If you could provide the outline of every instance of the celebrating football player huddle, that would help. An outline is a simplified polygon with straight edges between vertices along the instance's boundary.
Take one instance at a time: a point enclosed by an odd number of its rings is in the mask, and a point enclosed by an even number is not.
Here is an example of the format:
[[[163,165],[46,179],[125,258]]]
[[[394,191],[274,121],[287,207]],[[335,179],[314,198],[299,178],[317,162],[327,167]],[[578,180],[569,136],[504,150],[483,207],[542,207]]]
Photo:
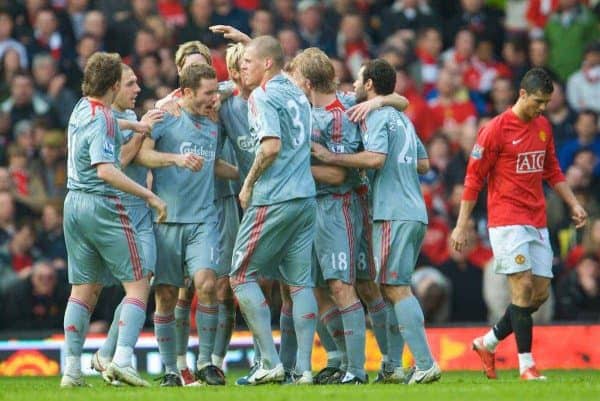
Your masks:
[[[122,283],[126,294],[116,310],[106,341],[92,358],[92,365],[110,385],[149,386],[133,366],[133,350],[144,322],[151,285],[155,295],[154,327],[164,371],[160,386],[225,385],[222,368],[234,325],[236,303],[253,335],[255,359],[248,374],[236,380],[238,386],[268,383],[311,384],[367,384],[365,368],[365,338],[367,315],[382,356],[381,368],[373,382],[418,384],[439,381],[442,372],[433,357],[425,334],[423,313],[409,286],[428,222],[418,176],[429,170],[428,156],[412,124],[404,114],[406,99],[394,93],[396,74],[390,63],[380,59],[369,61],[360,70],[352,93],[338,92],[332,62],[320,49],[307,48],[286,65],[280,43],[269,35],[251,39],[231,26],[215,26],[210,29],[237,43],[228,46],[226,60],[230,81],[218,84],[208,48],[199,41],[181,43],[176,55],[180,86],[139,120],[133,111],[139,88],[134,72],[116,54],[96,53],[86,64],[82,86],[84,95],[72,113],[68,130],[68,195],[65,202],[65,231],[72,291],[65,314],[66,362],[61,387],[85,386],[80,359],[90,317],[103,286]],[[276,348],[271,329],[270,292],[277,281],[282,294],[280,349]],[[199,342],[195,368],[188,367],[187,356],[192,298],[197,300],[195,317]],[[327,366],[313,376],[311,357],[315,331],[327,353]],[[482,352],[492,336],[474,344],[487,365],[493,361],[493,351]],[[414,367],[405,371],[401,363],[405,343],[413,355]],[[513,315],[529,306],[515,303]],[[580,210],[579,221],[585,222],[585,211]],[[452,237],[461,245],[461,232]],[[513,322],[515,334],[523,331]]]

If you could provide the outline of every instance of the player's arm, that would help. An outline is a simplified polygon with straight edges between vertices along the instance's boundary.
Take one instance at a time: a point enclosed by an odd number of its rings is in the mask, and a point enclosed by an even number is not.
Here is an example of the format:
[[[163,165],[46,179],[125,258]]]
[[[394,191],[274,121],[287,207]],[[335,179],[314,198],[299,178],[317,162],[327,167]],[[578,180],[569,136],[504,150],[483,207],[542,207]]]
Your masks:
[[[224,179],[231,180],[235,180],[239,179],[239,172],[237,167],[229,163],[222,159],[218,159],[215,161],[214,172],[215,176]]]
[[[320,144],[313,143],[311,147],[312,156],[320,160],[326,164],[343,167],[354,168],[381,169],[385,163],[388,154],[369,151],[363,151],[358,153],[350,154],[333,153]]]
[[[97,173],[98,177],[113,187],[138,197],[144,200],[153,208],[158,211],[158,221],[159,223],[165,220],[167,216],[166,204],[161,199],[148,189],[138,184],[125,175],[125,174],[111,163],[101,163],[96,165]]]
[[[208,28],[212,31],[210,32],[222,34],[224,38],[231,40],[234,42],[241,43],[245,45],[251,41],[251,38],[247,35],[233,27],[228,25],[213,25]]]
[[[120,161],[121,166],[124,167],[128,166],[134,159],[138,152],[142,144],[144,139],[144,135],[134,132],[133,132],[128,142],[124,144],[121,148]]]
[[[248,206],[254,185],[259,178],[276,159],[281,149],[281,141],[279,137],[263,137],[259,147],[256,153],[254,161],[244,182],[239,195],[241,205],[244,209]]]
[[[314,179],[320,183],[332,185],[340,185],[344,183],[346,176],[346,170],[342,167],[326,165],[311,165],[311,171]]]
[[[421,140],[417,136],[417,173],[422,175],[427,173],[430,169],[430,165],[428,155],[426,149]]]
[[[459,214],[456,225],[451,234],[451,245],[456,251],[460,252],[467,245],[467,239],[468,223],[477,200],[478,195],[482,188],[489,172],[496,163],[498,158],[499,150],[496,138],[501,131],[500,127],[496,127],[494,120],[480,131],[477,141],[473,148],[468,164],[465,178],[463,195],[460,205]]]
[[[155,151],[155,143],[154,139],[146,137],[143,142],[136,156],[135,162],[143,166],[150,168],[157,168],[175,166],[188,169],[192,171],[198,171],[202,168],[204,159],[201,157],[193,153],[178,154],[161,152]]]
[[[376,109],[387,106],[391,106],[399,111],[403,111],[408,107],[409,103],[405,97],[395,93],[383,96],[377,96],[369,100],[360,103],[348,109],[347,113],[350,120],[354,122],[358,122],[365,119],[369,112]]]

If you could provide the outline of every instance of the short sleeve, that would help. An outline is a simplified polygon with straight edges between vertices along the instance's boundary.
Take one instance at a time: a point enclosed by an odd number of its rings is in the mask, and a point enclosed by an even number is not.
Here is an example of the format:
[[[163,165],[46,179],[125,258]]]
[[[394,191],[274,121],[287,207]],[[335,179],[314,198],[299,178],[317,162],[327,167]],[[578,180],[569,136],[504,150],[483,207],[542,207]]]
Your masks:
[[[89,127],[90,137],[90,144],[89,148],[90,158],[90,164],[93,166],[102,163],[117,163],[119,155],[116,154],[116,129],[118,129],[113,118],[101,113],[91,122]]]
[[[374,111],[369,114],[366,123],[367,129],[365,137],[365,150],[378,153],[388,154],[388,130],[386,118],[385,119],[386,113],[382,111]]]
[[[421,140],[417,136],[417,158],[420,159],[427,159],[428,157],[428,155],[425,147]]]
[[[266,137],[274,137],[281,138],[281,131],[277,109],[273,103],[261,88],[258,88],[252,93],[250,109],[250,113],[252,118],[252,122],[251,129],[254,130],[256,137],[260,140]]]
[[[170,124],[175,121],[175,117],[171,114],[165,113],[162,120],[158,122],[154,125],[151,134],[151,138],[156,142],[163,136],[167,129]]]

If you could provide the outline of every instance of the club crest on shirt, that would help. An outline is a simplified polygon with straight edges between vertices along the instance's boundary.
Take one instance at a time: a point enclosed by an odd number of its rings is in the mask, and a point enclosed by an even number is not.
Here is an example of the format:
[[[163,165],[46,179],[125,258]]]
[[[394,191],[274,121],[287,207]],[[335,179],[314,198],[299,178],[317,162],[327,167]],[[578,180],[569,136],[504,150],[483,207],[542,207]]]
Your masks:
[[[252,137],[248,136],[239,136],[236,141],[238,148],[244,151],[251,152],[253,151],[255,145],[255,141]]]
[[[333,153],[344,153],[344,145],[342,144],[331,144],[329,150]]]
[[[524,255],[520,254],[518,254],[515,258],[515,263],[519,265],[523,265],[526,261],[526,257]]]
[[[479,144],[475,144],[472,150],[471,155],[472,158],[478,160],[482,158],[483,156],[484,151],[484,147],[480,146]]]
[[[544,142],[547,140],[547,133],[543,130],[542,129],[539,133],[539,139]]]

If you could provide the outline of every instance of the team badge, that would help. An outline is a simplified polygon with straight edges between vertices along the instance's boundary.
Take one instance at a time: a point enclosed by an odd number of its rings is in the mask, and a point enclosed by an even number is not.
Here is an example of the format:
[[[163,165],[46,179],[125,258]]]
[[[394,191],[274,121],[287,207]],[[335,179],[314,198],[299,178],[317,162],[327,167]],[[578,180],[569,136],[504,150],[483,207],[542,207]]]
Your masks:
[[[539,137],[541,141],[545,142],[547,139],[547,133],[543,130],[539,132]]]
[[[471,155],[472,158],[478,160],[482,158],[484,152],[484,148],[478,144],[475,144],[472,150]]]
[[[524,255],[520,254],[515,257],[515,262],[519,265],[523,265],[525,263],[526,259]]]

